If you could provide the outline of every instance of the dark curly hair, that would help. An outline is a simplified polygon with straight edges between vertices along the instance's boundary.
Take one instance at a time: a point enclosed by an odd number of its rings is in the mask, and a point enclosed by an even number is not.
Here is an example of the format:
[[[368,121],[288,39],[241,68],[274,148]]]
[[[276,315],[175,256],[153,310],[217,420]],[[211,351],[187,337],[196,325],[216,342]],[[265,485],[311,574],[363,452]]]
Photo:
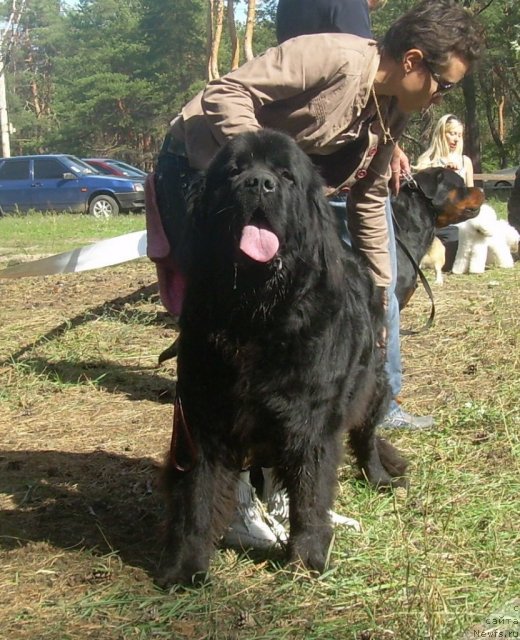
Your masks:
[[[446,66],[451,55],[457,54],[472,66],[480,56],[480,49],[483,38],[481,28],[474,16],[456,0],[423,0],[393,23],[384,36],[380,44],[382,50],[396,60],[400,60],[405,52],[411,49],[420,49],[428,61],[436,67]]]

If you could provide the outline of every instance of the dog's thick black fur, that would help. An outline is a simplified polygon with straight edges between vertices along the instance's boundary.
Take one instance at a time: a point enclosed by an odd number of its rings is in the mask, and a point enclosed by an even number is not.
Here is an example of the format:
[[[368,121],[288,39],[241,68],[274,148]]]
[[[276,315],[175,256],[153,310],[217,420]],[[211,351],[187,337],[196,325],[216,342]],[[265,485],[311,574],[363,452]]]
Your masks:
[[[206,574],[215,543],[225,531],[231,517],[239,471],[250,461],[274,468],[290,499],[289,559],[320,573],[324,568],[332,534],[328,513],[334,497],[343,431],[348,431],[350,444],[362,472],[374,485],[385,486],[402,483],[406,462],[388,442],[375,437],[374,429],[387,407],[388,388],[384,370],[384,352],[376,344],[383,328],[383,307],[363,259],[341,245],[334,216],[323,194],[323,185],[307,156],[285,135],[266,130],[236,137],[221,150],[207,172],[205,188],[194,211],[194,259],[188,278],[178,350],[178,397],[182,406],[182,420],[166,465],[169,512],[167,566],[161,583],[187,583]],[[248,230],[258,240],[259,255],[252,257],[244,247]]]
[[[415,181],[403,184],[398,195],[392,198],[392,205],[396,238],[403,242],[418,266],[433,241],[435,229],[462,222],[477,215],[484,198],[481,189],[466,187],[463,178],[451,169],[441,168],[429,168],[416,173],[413,177]],[[405,307],[417,286],[417,270],[398,242],[397,247],[397,274],[396,295],[401,309]]]

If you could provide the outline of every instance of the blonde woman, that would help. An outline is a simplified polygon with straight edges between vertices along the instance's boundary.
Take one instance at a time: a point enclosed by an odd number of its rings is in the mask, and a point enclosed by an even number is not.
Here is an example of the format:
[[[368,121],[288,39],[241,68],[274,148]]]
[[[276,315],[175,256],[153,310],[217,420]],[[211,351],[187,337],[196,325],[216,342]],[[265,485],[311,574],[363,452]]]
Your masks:
[[[467,186],[474,187],[473,170],[472,160],[467,156],[463,154],[463,141],[464,127],[461,121],[453,114],[446,114],[440,118],[434,130],[430,146],[418,159],[415,169],[420,170],[430,167],[435,167],[442,166],[453,169],[464,179]]]
[[[441,166],[455,170],[464,180],[468,187],[474,187],[474,176],[472,160],[463,153],[463,141],[464,127],[461,121],[453,114],[446,114],[439,119],[433,132],[430,145],[426,151],[420,155],[414,168],[416,170]],[[436,230],[436,235],[444,245],[445,253],[444,271],[450,271],[456,256],[458,245],[458,226],[450,225]]]

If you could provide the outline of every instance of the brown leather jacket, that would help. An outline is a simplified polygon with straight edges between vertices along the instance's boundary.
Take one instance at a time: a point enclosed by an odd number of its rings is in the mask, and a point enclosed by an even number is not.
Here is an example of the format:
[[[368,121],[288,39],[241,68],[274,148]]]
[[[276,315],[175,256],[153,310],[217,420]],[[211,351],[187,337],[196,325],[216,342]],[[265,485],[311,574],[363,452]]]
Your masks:
[[[267,127],[283,131],[291,136],[303,150],[314,158],[329,186],[348,188],[349,228],[356,246],[366,255],[377,286],[388,286],[392,280],[388,251],[388,238],[384,206],[388,196],[389,164],[394,146],[406,124],[406,117],[398,110],[394,98],[378,97],[380,114],[391,137],[384,136],[371,91],[380,58],[377,45],[374,41],[347,34],[317,34],[298,37],[273,48],[234,71],[212,82],[183,108],[181,114],[172,122],[171,133],[173,138],[182,145],[193,168],[204,169],[227,139],[242,132]]]

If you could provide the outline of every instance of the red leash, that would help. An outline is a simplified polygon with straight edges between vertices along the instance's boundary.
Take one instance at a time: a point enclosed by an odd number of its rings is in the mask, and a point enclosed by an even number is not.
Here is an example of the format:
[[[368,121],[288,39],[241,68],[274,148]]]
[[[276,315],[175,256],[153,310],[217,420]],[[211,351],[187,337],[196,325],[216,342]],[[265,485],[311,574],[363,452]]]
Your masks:
[[[186,421],[180,396],[177,393],[174,405],[173,424],[169,460],[171,465],[176,471],[183,472],[187,472],[192,470],[197,462],[198,454],[197,449],[192,437]],[[182,438],[183,443],[188,452],[188,463],[180,463],[177,458],[178,447]]]

